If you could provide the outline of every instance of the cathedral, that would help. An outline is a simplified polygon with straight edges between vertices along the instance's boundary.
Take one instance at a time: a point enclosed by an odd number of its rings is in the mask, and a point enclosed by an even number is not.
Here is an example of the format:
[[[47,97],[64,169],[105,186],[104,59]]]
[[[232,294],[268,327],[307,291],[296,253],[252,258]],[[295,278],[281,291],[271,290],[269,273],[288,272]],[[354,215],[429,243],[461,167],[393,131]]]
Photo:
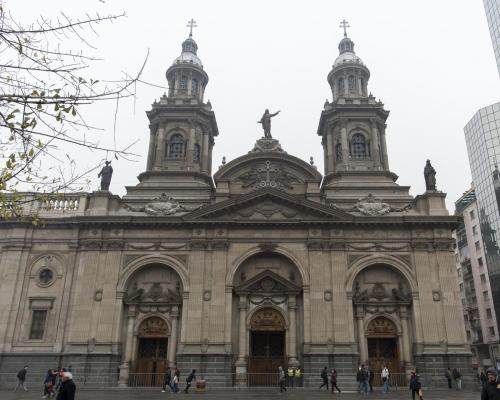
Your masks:
[[[148,156],[144,170],[121,197],[109,192],[109,174],[103,173],[102,191],[64,195],[43,203],[29,202],[27,212],[37,212],[43,221],[39,227],[23,221],[0,221],[0,376],[3,383],[25,364],[33,377],[52,367],[71,365],[77,382],[124,386],[157,385],[167,366],[179,368],[184,374],[193,367],[211,386],[256,386],[264,376],[276,374],[278,367],[301,367],[304,385],[315,385],[324,366],[337,369],[340,381],[353,382],[359,364],[369,364],[375,372],[386,364],[394,375],[418,368],[425,385],[443,385],[445,369],[460,367],[465,380],[471,378],[471,352],[466,342],[453,250],[452,231],[461,221],[445,209],[445,194],[429,184],[425,193],[412,197],[408,187],[397,184],[398,176],[390,170],[386,141],[386,121],[390,112],[368,90],[370,71],[354,49],[354,43],[345,33],[327,80],[332,92],[320,113],[317,134],[324,151],[324,173],[310,163],[285,152],[287,147],[271,135],[272,112],[266,111],[261,120],[263,135],[247,153],[226,162],[214,173],[212,153],[219,131],[212,105],[203,98],[209,77],[197,53],[198,47],[191,34],[182,44],[182,51],[166,72],[169,89],[147,112],[150,123]]]

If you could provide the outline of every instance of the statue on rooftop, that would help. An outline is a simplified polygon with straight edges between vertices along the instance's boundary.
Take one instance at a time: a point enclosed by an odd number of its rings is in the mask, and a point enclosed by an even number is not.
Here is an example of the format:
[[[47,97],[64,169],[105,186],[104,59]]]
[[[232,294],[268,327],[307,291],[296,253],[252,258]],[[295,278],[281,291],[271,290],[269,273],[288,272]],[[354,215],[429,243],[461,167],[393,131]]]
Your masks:
[[[109,188],[113,172],[113,168],[111,166],[111,161],[105,161],[105,165],[101,170],[98,175],[101,179],[101,190],[104,191],[109,191]]]
[[[424,169],[424,175],[426,186],[426,191],[436,191],[436,177],[435,179],[436,172],[434,168],[432,166],[430,160],[427,160],[426,165]]]
[[[276,113],[271,114],[268,109],[266,109],[260,121],[256,122],[262,124],[262,127],[264,131],[264,137],[270,139],[272,138],[271,133],[271,118],[279,114],[280,112],[281,111],[277,111]]]

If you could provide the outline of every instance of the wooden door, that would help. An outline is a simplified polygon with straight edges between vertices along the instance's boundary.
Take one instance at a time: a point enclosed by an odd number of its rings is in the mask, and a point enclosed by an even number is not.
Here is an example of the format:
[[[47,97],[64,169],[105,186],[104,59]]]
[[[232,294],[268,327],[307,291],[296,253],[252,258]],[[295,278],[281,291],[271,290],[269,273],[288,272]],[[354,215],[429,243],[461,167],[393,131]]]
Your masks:
[[[278,367],[281,366],[286,370],[285,359],[285,332],[269,331],[252,331],[251,336],[249,366],[249,386],[274,386],[278,385]]]
[[[161,386],[163,382],[163,377],[168,363],[167,358],[168,338],[140,338],[139,341],[137,358],[135,372],[135,376],[136,386]]]

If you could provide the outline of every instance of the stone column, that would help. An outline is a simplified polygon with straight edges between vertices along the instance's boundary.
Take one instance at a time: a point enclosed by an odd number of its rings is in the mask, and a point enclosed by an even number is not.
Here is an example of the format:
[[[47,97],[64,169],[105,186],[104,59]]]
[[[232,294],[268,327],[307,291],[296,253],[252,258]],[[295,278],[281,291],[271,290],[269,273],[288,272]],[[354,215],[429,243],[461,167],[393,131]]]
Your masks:
[[[333,172],[334,167],[334,156],[335,158],[334,152],[333,133],[330,128],[328,131],[326,135],[327,143],[327,158],[325,158],[325,163],[327,171],[327,173]]]
[[[380,170],[381,166],[380,152],[379,145],[379,137],[376,122],[372,120],[371,122],[372,138],[372,158],[374,162],[374,169],[376,170]]]
[[[238,359],[235,364],[236,368],[236,382],[237,386],[246,386],[247,377],[246,375],[247,371],[246,348],[246,327],[247,305],[247,300],[246,295],[240,295],[239,300],[238,309],[239,307],[239,338]]]
[[[157,134],[155,138],[155,146],[156,150],[155,155],[153,162],[154,167],[152,168],[155,170],[161,170],[163,161],[167,156],[165,131],[165,127],[158,127]]]
[[[382,153],[383,161],[383,165],[384,169],[389,170],[388,156],[387,152],[387,148],[385,132],[385,125],[382,125],[379,130],[380,130],[381,138]]]
[[[342,123],[341,128],[341,134],[342,156],[342,165],[345,167],[342,169],[346,170],[348,169],[349,153],[349,147],[348,143],[346,121]]]
[[[178,325],[179,313],[178,306],[173,306],[171,313],[171,332],[170,339],[168,343],[168,360],[170,368],[176,368],[176,355],[177,347]]]
[[[296,328],[297,330],[296,321],[296,308],[297,308],[295,295],[289,295],[288,301],[289,319],[290,323],[289,328],[289,335],[288,364],[291,367],[299,365],[297,358],[297,335]]]
[[[133,306],[129,306],[128,314],[126,343],[125,344],[125,349],[123,361],[120,367],[119,386],[127,386],[129,376],[133,353],[134,326],[136,313],[135,310],[135,306],[131,305]]]
[[[366,339],[364,329],[364,311],[363,306],[357,306],[356,314],[358,331],[358,346],[360,359],[360,363],[365,363],[367,360]]]
[[[156,130],[156,126],[152,125],[150,127],[150,139],[148,152],[147,165],[146,170],[148,171],[152,170],[154,161],[154,157],[156,141],[155,136]]]
[[[408,311],[406,306],[400,306],[399,314],[400,316],[402,332],[403,358],[405,368],[411,365],[411,356],[410,341],[409,334],[410,334],[408,326]]]

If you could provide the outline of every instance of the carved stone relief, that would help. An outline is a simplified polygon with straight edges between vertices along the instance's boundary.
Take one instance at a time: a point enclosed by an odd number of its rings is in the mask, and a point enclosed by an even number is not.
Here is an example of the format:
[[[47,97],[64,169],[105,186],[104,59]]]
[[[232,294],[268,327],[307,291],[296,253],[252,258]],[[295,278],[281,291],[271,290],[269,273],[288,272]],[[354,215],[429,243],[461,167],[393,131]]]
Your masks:
[[[268,159],[263,165],[255,166],[251,167],[248,171],[236,178],[236,181],[242,182],[242,188],[258,188],[269,187],[279,189],[293,189],[293,183],[298,183],[299,179],[294,175],[286,171],[283,167],[272,164]]]

